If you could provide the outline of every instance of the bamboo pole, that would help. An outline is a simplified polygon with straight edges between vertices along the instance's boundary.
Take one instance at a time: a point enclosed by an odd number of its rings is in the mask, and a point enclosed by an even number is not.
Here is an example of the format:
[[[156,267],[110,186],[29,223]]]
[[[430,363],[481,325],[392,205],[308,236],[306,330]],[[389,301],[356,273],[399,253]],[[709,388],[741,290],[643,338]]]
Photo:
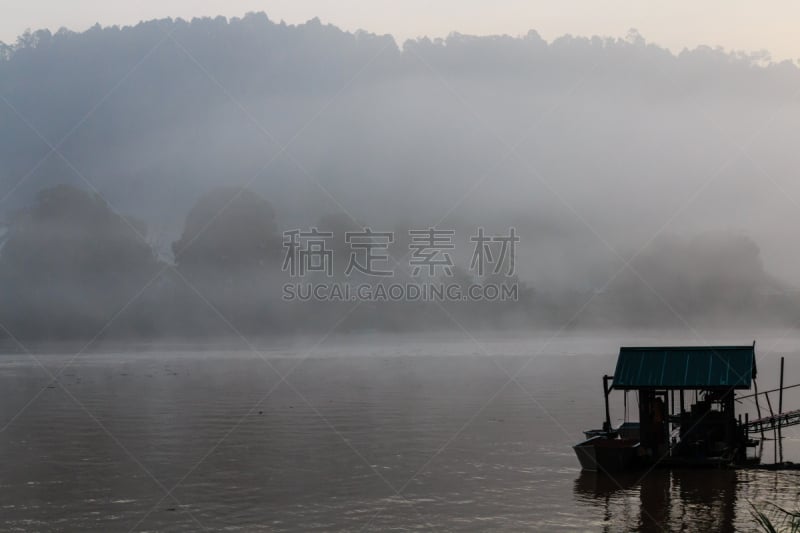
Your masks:
[[[778,422],[777,434],[779,441],[779,446],[780,462],[783,462],[782,433],[781,427],[782,423],[780,417],[782,415],[784,379],[784,369],[785,357],[781,356],[780,375],[780,381],[779,404],[778,413],[779,417]]]
[[[755,393],[755,400],[757,412],[758,419],[761,420],[762,418],[761,410],[759,400],[759,395],[758,391],[757,380],[753,378],[753,382]],[[759,424],[760,432],[762,443],[764,439],[764,435],[763,424]]]

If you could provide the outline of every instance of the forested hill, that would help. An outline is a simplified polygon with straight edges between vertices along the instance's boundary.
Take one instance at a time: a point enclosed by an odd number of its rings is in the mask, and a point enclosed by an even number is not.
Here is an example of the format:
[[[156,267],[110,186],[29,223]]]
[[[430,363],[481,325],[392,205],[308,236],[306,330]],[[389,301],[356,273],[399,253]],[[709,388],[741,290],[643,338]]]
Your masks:
[[[623,39],[563,37],[547,43],[534,30],[520,38],[452,35],[449,39],[409,41],[398,47],[391,36],[345,32],[315,20],[296,27],[269,20],[265,14],[251,14],[239,19],[155,20],[124,28],[96,26],[82,33],[35,31],[2,48],[0,66],[0,181],[1,211],[27,204],[43,186],[66,182],[85,188],[80,172],[116,207],[145,220],[166,244],[179,234],[182,218],[197,198],[213,186],[245,182],[260,174],[253,186],[277,203],[314,212],[338,208],[308,180],[308,174],[327,186],[339,203],[358,216],[410,217],[409,210],[431,218],[453,206],[452,190],[473,184],[485,171],[506,175],[477,208],[529,213],[553,204],[514,157],[494,166],[514,142],[544,176],[560,183],[576,209],[598,211],[580,191],[602,180],[610,208],[628,193],[644,196],[655,186],[669,204],[681,200],[699,173],[709,173],[733,148],[719,136],[720,129],[741,144],[770,112],[782,111],[760,140],[777,140],[795,126],[800,70],[790,63],[765,64],[763,57],[703,48],[676,54],[648,43],[635,32]],[[650,206],[632,207],[649,232],[673,206],[658,204],[655,217]],[[785,154],[766,153],[770,163],[785,169]],[[628,230],[603,219],[612,232]],[[55,145],[65,159],[48,152]]]
[[[463,321],[502,326],[560,325],[595,293],[586,323],[659,324],[676,318],[669,308],[693,319],[759,317],[790,324],[797,299],[790,286],[800,286],[800,254],[794,244],[798,222],[800,152],[792,142],[800,125],[800,69],[792,62],[772,63],[767,56],[705,47],[674,53],[650,43],[634,31],[622,38],[564,36],[547,43],[534,30],[520,37],[476,37],[461,35],[396,43],[391,36],[346,32],[315,20],[294,27],[254,14],[234,19],[156,20],[125,28],[97,26],[81,33],[33,31],[0,49],[0,321],[33,338],[90,337],[144,285],[146,290],[114,324],[119,334],[162,335],[209,333],[219,321],[182,279],[192,281],[238,328],[261,332],[323,325],[342,310],[337,306],[281,307],[277,291],[282,231],[329,223],[339,229],[369,225],[378,232],[437,226],[459,234],[458,265],[469,264],[469,238],[478,226],[501,231],[514,226],[521,238],[516,262],[524,299],[504,308],[474,306],[458,310]],[[396,329],[453,325],[432,308],[367,306],[352,319],[362,327]],[[613,275],[631,257],[636,270]]]

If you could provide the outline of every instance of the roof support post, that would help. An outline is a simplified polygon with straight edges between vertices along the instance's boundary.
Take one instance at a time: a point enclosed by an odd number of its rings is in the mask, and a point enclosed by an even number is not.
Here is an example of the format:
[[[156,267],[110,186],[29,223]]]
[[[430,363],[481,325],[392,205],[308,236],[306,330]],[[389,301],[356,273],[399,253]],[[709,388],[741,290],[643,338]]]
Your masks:
[[[611,431],[611,424],[610,415],[609,400],[610,388],[608,384],[609,380],[612,379],[612,376],[604,375],[603,378],[603,385],[605,405],[605,420],[603,429],[606,431]]]

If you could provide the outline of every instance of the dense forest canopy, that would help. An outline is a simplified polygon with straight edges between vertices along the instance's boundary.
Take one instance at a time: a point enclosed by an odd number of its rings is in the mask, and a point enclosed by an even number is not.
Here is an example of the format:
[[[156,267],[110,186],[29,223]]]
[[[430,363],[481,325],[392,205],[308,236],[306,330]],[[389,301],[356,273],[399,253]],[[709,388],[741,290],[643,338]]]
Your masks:
[[[297,26],[274,22],[262,13],[235,19],[155,20],[124,28],[95,26],[84,33],[33,31],[0,48],[0,180],[2,317],[21,335],[35,337],[91,336],[147,282],[152,282],[107,334],[170,335],[217,333],[214,313],[222,313],[234,326],[265,333],[322,326],[343,310],[337,305],[293,306],[280,301],[282,233],[291,228],[329,225],[343,231],[368,225],[377,231],[396,231],[393,257],[402,258],[408,229],[438,225],[467,237],[479,226],[520,232],[516,280],[524,286],[519,303],[506,306],[464,305],[453,310],[462,320],[501,328],[559,325],[590,296],[593,300],[580,324],[655,324],[678,319],[726,321],[751,316],[792,324],[800,259],[793,241],[800,187],[794,179],[800,154],[790,143],[800,123],[800,69],[792,62],[772,63],[767,56],[700,48],[675,54],[648,42],[634,30],[624,38],[565,36],[548,43],[534,31],[519,37],[476,37],[454,34],[446,39],[397,42],[390,36],[345,32],[316,20]],[[367,307],[353,314],[349,327],[398,329],[453,326],[435,307],[399,304]],[[456,262],[468,266],[469,248],[458,248]],[[206,298],[216,309],[202,310]]]

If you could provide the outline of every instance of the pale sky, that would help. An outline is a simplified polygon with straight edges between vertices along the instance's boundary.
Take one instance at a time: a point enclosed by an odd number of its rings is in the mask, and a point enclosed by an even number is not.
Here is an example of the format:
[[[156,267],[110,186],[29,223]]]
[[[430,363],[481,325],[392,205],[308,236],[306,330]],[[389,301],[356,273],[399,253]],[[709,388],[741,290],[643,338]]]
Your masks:
[[[440,37],[454,31],[476,35],[497,34],[521,35],[534,28],[548,41],[563,34],[584,35],[623,36],[634,27],[649,41],[677,51],[702,44],[749,51],[768,50],[776,60],[800,58],[800,33],[796,30],[800,17],[800,3],[795,0],[778,0],[767,2],[728,0],[680,0],[658,1],[634,0],[568,0],[548,1],[526,0],[255,0],[124,0],[0,0],[0,40],[10,43],[25,29],[47,28],[54,31],[63,26],[79,32],[98,22],[104,25],[128,25],[153,18],[211,16],[241,16],[249,11],[265,11],[272,20],[301,23],[316,16],[347,30],[363,29],[380,34],[391,33],[401,43],[405,38],[421,36]]]

